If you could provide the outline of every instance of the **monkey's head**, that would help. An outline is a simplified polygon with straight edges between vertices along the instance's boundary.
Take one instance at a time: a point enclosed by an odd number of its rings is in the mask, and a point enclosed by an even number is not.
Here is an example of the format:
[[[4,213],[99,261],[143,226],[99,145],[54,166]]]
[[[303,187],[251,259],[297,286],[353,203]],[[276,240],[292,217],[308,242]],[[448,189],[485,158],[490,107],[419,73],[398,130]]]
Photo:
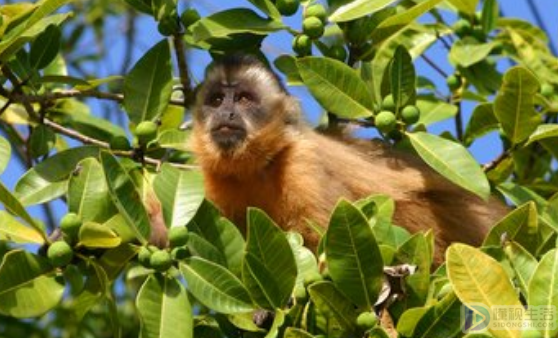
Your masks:
[[[268,157],[273,155],[286,140],[285,134],[291,133],[300,122],[300,110],[295,99],[289,95],[276,74],[254,56],[236,54],[217,60],[207,68],[205,80],[198,90],[194,112],[194,125],[193,150],[199,155],[210,153],[216,156],[231,158],[251,158],[256,159],[258,155]]]

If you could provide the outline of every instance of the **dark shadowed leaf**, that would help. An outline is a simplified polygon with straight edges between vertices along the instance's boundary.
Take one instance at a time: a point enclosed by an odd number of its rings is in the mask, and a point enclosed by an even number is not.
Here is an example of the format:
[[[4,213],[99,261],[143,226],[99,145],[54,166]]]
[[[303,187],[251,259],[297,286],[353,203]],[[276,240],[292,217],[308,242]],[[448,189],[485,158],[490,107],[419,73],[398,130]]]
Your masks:
[[[47,27],[45,31],[38,36],[32,44],[29,55],[30,64],[33,69],[42,69],[52,62],[55,58],[59,51],[61,43],[61,32],[59,27],[55,25],[52,25]]]
[[[414,66],[410,54],[403,46],[399,46],[396,50],[392,61],[390,65],[390,81],[391,93],[393,96],[396,111],[409,104],[415,104],[416,92],[415,86],[416,78]]]
[[[354,333],[357,313],[352,302],[348,299],[337,289],[333,283],[329,282],[319,282],[311,285],[308,289],[308,291],[312,300],[315,305],[328,319],[336,321],[343,329],[347,333]]]
[[[493,103],[484,103],[478,105],[474,110],[472,115],[468,123],[464,134],[464,138],[466,145],[470,145],[475,139],[481,137],[489,132],[498,129],[499,123],[494,114],[493,107]]]

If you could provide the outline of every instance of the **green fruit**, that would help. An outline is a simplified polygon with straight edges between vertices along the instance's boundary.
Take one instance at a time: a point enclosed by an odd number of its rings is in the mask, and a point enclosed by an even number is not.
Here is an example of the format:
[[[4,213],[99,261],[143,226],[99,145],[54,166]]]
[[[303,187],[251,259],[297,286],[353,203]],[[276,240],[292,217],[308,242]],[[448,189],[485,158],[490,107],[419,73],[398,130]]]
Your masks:
[[[164,250],[161,250],[153,252],[150,258],[150,264],[152,268],[160,272],[166,271],[167,270],[171,267],[173,263],[171,255],[168,251]]]
[[[79,231],[82,224],[82,220],[76,213],[70,212],[63,216],[60,222],[60,228],[63,234],[67,236],[72,240],[74,240],[78,238]]]
[[[157,134],[158,126],[155,122],[151,121],[141,121],[137,126],[135,130],[135,135],[137,136],[139,144],[145,145],[151,141],[156,138]]]
[[[409,106],[406,106],[402,109],[401,114],[402,119],[407,125],[411,125],[415,123],[419,120],[420,116],[420,111],[417,106],[411,105],[407,105]]]
[[[183,246],[187,244],[188,240],[188,229],[184,226],[179,226],[177,227],[173,227],[169,229],[168,233],[169,243],[171,248],[173,248]]]
[[[468,20],[464,19],[459,19],[454,23],[452,27],[454,31],[459,37],[463,37],[468,35],[472,33],[472,26],[470,22]]]
[[[117,136],[112,137],[109,143],[111,149],[115,150],[126,151],[130,150],[131,146],[129,141],[126,136],[121,135],[117,135]]]
[[[315,4],[307,7],[304,13],[304,18],[315,17],[319,18],[322,22],[324,24],[326,23],[327,19],[327,12],[323,5],[319,4]]]
[[[312,272],[304,278],[304,286],[306,287],[315,283],[323,280],[323,278],[321,274],[317,272]]]
[[[384,110],[377,114],[375,118],[375,124],[376,126],[381,132],[386,133],[394,129],[396,125],[396,117],[394,113],[390,111]]]
[[[395,108],[396,110],[394,99],[392,94],[388,94],[382,101],[381,106],[382,110],[386,110],[388,111],[395,112]]]
[[[312,44],[311,40],[308,36],[304,34],[300,34],[293,39],[292,45],[293,51],[295,51],[299,56],[303,56],[310,55],[311,53]]]
[[[304,34],[308,35],[311,39],[316,39],[322,36],[324,32],[324,26],[323,22],[317,17],[313,16],[304,19],[302,24],[303,26],[303,30]]]
[[[73,257],[73,253],[72,249],[70,245],[64,241],[58,241],[51,244],[48,248],[47,252],[47,256],[51,264],[56,267],[62,267],[68,265],[72,261]]]
[[[462,84],[461,77],[457,75],[453,74],[451,75],[450,75],[446,78],[446,82],[449,88],[452,92],[455,91],[460,88]]]
[[[293,295],[298,305],[299,304],[305,304],[308,300],[308,294],[306,288],[302,286],[298,286],[294,288]]]
[[[547,97],[551,97],[554,93],[554,88],[551,84],[547,83],[545,83],[541,85],[541,89],[540,92],[543,96]]]
[[[193,9],[194,8],[189,8],[182,13],[180,17],[182,24],[185,28],[187,28],[193,24],[200,20],[200,16],[197,10]]]
[[[299,0],[277,0],[276,5],[276,6],[280,13],[284,16],[290,16],[294,15],[297,11],[300,3]]]
[[[171,252],[172,259],[178,261],[178,260],[182,260],[187,258],[191,255],[190,254],[189,250],[185,247],[176,247],[172,249]]]
[[[150,263],[151,255],[152,257],[152,252],[148,247],[142,246],[139,251],[138,254],[138,260],[141,265],[147,268],[149,268],[151,267]]]
[[[346,49],[342,46],[338,45],[333,45],[328,51],[328,56],[332,58],[343,62],[345,61],[347,57],[347,53]]]
[[[371,312],[362,312],[357,318],[357,326],[364,330],[368,330],[374,327],[377,323],[377,317],[375,313]]]

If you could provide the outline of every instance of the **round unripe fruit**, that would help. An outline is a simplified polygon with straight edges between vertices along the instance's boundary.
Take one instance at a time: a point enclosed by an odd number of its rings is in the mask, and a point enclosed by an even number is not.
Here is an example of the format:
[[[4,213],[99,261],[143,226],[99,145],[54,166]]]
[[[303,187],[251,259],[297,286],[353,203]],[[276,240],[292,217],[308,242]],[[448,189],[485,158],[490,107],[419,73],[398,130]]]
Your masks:
[[[182,13],[180,19],[182,23],[183,26],[187,28],[193,24],[200,20],[200,16],[197,10],[193,9],[194,8],[189,8]]]
[[[453,75],[449,75],[446,79],[446,82],[448,86],[451,91],[455,91],[460,88],[462,84],[461,77],[454,74],[451,74]]]
[[[82,224],[81,218],[77,214],[70,212],[63,216],[60,222],[60,228],[63,234],[67,236],[72,240],[78,237],[79,230]]]
[[[298,305],[299,304],[305,304],[308,300],[308,294],[306,288],[302,286],[298,286],[294,288],[293,295]]]
[[[157,134],[158,125],[154,122],[150,121],[143,121],[138,124],[138,125],[135,130],[135,134],[137,137],[140,144],[144,145],[156,138]]]
[[[378,129],[382,132],[386,133],[394,129],[396,125],[396,117],[394,113],[390,111],[384,110],[377,114],[375,118],[375,124]]]
[[[150,264],[152,268],[160,272],[166,271],[167,270],[171,267],[173,263],[171,255],[168,251],[164,250],[161,250],[153,252],[150,258]]]
[[[554,88],[551,84],[547,83],[545,83],[541,85],[541,89],[540,92],[543,96],[548,97],[552,96],[554,93]]]
[[[47,251],[47,256],[51,264],[56,267],[62,267],[68,265],[72,261],[73,257],[73,252],[71,246],[67,243],[63,241],[59,241],[52,243],[49,247]]]
[[[150,261],[152,255],[152,251],[147,248],[149,247],[142,246],[139,251],[138,254],[138,260],[141,265],[147,268],[151,268]]]
[[[297,11],[299,6],[299,0],[277,0],[276,2],[276,6],[280,13],[284,16],[290,16],[294,15]]]
[[[323,278],[321,274],[317,272],[312,272],[314,273],[311,273],[304,278],[304,286],[307,287],[317,282],[319,282],[323,280]]]
[[[116,150],[126,151],[131,149],[131,146],[129,141],[126,136],[121,135],[116,136],[112,137],[109,144],[111,149]]]
[[[168,233],[169,243],[171,248],[173,248],[183,246],[187,244],[188,240],[188,229],[184,226],[180,226],[176,227],[173,227],[169,229]]]
[[[384,110],[390,111],[394,112],[396,107],[395,108],[395,104],[394,99],[392,94],[388,94],[390,95],[385,96],[383,100],[382,99],[381,108]]]
[[[452,27],[454,31],[458,36],[462,37],[468,35],[472,32],[472,28],[471,24],[468,20],[464,19],[459,19],[454,23]]]
[[[406,106],[402,109],[401,114],[402,120],[406,123],[404,124],[410,125],[415,123],[419,120],[420,116],[420,111],[417,106],[411,105],[407,105],[409,106]]]
[[[311,54],[311,50],[312,44],[311,39],[307,36],[308,35],[302,34],[297,36],[293,39],[292,46],[293,50],[300,56],[305,56]]]
[[[336,45],[330,48],[328,52],[328,56],[332,58],[343,62],[347,59],[347,53],[346,49],[342,46]]]
[[[377,316],[372,312],[362,312],[357,318],[357,326],[361,328],[361,329],[368,330],[374,327],[377,323]]]
[[[313,39],[316,39],[322,36],[324,32],[324,26],[323,22],[317,17],[314,16],[306,18],[303,21],[303,32],[309,37]]]
[[[304,13],[304,17],[307,18],[312,17],[316,17],[318,18],[325,24],[327,20],[327,12],[323,5],[319,4],[315,4],[307,7]]]

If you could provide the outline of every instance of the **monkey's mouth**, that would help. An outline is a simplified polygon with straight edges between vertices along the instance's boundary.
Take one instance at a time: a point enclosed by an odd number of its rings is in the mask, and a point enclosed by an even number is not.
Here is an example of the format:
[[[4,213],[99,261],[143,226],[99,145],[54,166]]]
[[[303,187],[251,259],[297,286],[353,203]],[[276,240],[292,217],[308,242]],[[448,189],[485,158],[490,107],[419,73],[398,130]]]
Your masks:
[[[223,149],[229,149],[234,147],[241,143],[245,139],[247,134],[245,129],[240,126],[234,124],[228,123],[224,123],[218,125],[211,129],[211,135],[213,140],[217,145]]]

